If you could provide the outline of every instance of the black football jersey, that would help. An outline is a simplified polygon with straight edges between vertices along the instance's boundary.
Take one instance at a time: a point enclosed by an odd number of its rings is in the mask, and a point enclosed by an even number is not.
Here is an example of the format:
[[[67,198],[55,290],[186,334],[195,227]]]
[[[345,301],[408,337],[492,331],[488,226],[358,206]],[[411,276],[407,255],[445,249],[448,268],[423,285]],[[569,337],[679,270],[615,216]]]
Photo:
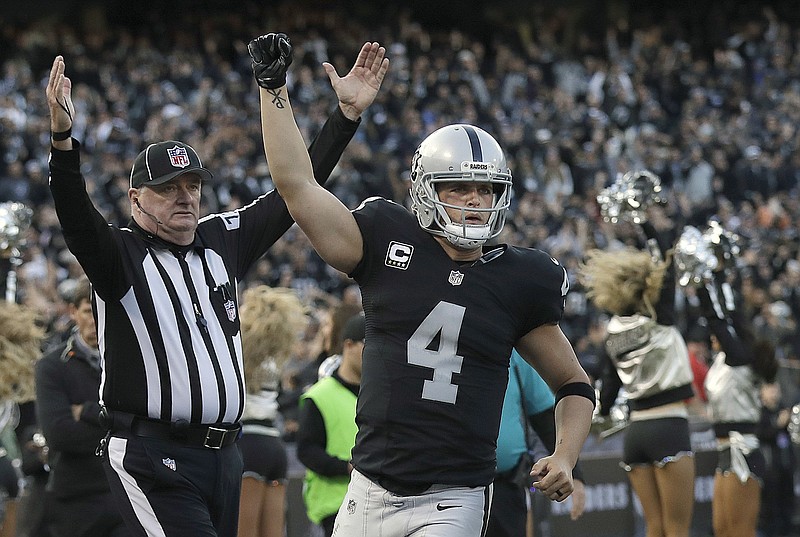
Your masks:
[[[352,464],[361,472],[374,479],[394,481],[415,486],[433,483],[480,487],[491,483],[495,470],[495,450],[511,352],[517,340],[539,325],[559,322],[569,284],[563,267],[554,259],[540,250],[502,245],[486,250],[480,260],[463,265],[451,259],[434,237],[419,226],[415,216],[399,204],[373,197],[353,212],[364,239],[364,257],[351,275],[361,287],[366,324],[362,379],[357,408],[358,431]]]

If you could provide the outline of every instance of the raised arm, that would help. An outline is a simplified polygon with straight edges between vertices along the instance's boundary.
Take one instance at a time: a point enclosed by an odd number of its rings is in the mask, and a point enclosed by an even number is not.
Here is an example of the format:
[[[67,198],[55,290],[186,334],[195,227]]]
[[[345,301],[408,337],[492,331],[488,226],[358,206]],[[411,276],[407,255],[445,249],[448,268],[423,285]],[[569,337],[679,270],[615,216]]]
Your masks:
[[[265,152],[273,182],[286,203],[291,214],[322,258],[333,267],[346,273],[350,273],[361,259],[363,243],[360,231],[352,214],[338,199],[315,181],[313,171],[306,147],[294,118],[285,83],[286,70],[291,62],[291,46],[285,34],[267,34],[251,41],[248,48],[253,61],[253,70],[260,89],[262,128]],[[384,58],[385,50],[376,43],[367,43],[361,49],[354,69],[364,70],[376,77],[379,86],[388,67],[388,60]]]
[[[321,184],[325,183],[359,125],[362,113],[371,105],[380,89],[386,71],[381,69],[382,62],[374,63],[368,67],[357,60],[350,71],[343,77],[339,77],[333,65],[327,62],[322,63],[338,99],[337,107],[323,126],[319,134],[311,144],[309,152],[317,181]]]
[[[71,97],[71,81],[65,74],[65,62],[63,56],[57,55],[52,65],[46,91],[46,97],[50,115],[50,124],[52,145],[49,163],[50,178],[49,185],[55,208],[67,246],[76,257],[92,282],[94,291],[103,299],[117,298],[128,289],[123,271],[115,270],[120,262],[120,254],[116,247],[111,229],[102,215],[94,206],[88,194],[80,169],[79,142],[71,137],[75,109]]]
[[[714,272],[712,280],[697,288],[696,292],[701,308],[701,314],[705,317],[712,334],[716,337],[721,349],[726,353],[725,362],[732,367],[750,364],[754,359],[754,352],[753,347],[754,339],[750,330],[746,325],[742,313],[735,302],[734,292],[725,279],[724,272]]]
[[[50,111],[52,144],[54,148],[67,152],[73,148],[71,132],[75,109],[71,97],[71,80],[65,76],[65,63],[63,57],[59,55],[55,59],[52,66],[46,90],[47,103]]]

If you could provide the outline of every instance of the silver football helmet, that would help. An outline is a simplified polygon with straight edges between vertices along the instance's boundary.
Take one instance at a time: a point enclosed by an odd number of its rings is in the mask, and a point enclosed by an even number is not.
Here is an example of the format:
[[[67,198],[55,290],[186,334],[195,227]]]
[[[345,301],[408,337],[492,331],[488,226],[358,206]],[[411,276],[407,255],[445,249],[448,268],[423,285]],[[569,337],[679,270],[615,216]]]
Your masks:
[[[444,237],[453,245],[462,249],[473,249],[479,247],[502,231],[512,196],[512,177],[502,149],[496,140],[484,130],[468,124],[455,124],[440,128],[424,139],[413,156],[411,170],[411,208],[418,220],[421,227],[432,234]],[[470,212],[490,212],[489,220],[483,225],[467,224],[464,219],[467,209],[463,207],[447,204],[440,200],[436,188],[437,183],[455,181],[491,183],[494,191],[492,206],[488,208],[469,208]],[[462,217],[460,221],[454,221],[447,213],[447,207],[461,210]]]

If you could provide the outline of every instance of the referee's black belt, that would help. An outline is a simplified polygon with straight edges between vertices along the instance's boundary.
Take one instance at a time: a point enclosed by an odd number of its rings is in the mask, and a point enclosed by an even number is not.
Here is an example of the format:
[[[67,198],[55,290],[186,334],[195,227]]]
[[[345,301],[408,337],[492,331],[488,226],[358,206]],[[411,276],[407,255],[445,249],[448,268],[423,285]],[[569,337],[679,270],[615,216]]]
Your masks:
[[[129,430],[134,436],[174,441],[188,446],[201,447],[212,449],[220,449],[233,444],[240,438],[242,429],[241,424],[192,424],[184,420],[173,422],[140,417],[118,412],[113,412],[113,424],[110,430]]]

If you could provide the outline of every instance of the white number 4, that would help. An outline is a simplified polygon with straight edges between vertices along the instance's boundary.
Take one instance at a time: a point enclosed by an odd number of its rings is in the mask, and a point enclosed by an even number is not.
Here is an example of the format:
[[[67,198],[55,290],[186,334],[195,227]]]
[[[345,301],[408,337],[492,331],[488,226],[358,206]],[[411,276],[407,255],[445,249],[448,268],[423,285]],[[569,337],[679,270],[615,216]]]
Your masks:
[[[439,302],[418,327],[407,343],[407,359],[409,364],[425,367],[433,369],[433,379],[424,381],[422,393],[423,399],[455,404],[458,386],[452,383],[452,375],[461,371],[463,357],[456,354],[458,342],[466,308],[447,302]],[[439,336],[438,350],[427,349],[435,339]]]

